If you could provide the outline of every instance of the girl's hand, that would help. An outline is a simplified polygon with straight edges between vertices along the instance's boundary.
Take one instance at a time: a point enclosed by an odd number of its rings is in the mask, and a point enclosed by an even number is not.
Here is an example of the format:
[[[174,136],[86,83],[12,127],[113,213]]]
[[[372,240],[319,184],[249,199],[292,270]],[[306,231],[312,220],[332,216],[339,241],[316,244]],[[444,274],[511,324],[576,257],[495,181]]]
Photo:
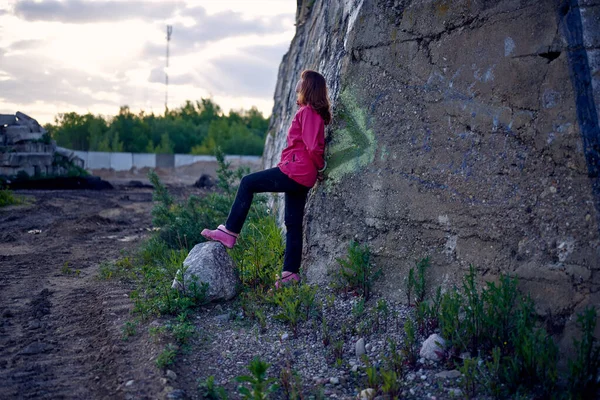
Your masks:
[[[324,173],[322,172],[318,172],[317,179],[320,183],[321,182],[325,179]]]

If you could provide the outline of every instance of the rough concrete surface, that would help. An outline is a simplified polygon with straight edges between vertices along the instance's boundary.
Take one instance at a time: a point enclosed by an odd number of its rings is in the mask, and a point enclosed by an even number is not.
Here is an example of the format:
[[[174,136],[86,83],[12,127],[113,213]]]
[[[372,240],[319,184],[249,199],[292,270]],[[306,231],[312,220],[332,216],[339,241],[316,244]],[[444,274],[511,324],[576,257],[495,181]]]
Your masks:
[[[598,121],[600,57],[598,53],[599,11],[595,1],[553,1],[517,1],[333,0],[325,2],[298,1],[297,32],[279,70],[273,113],[263,163],[269,168],[278,162],[289,124],[296,109],[294,87],[302,69],[316,69],[327,77],[335,118],[326,131],[328,168],[325,181],[312,190],[306,213],[304,267],[310,281],[325,282],[338,267],[335,258],[344,255],[351,239],[368,244],[385,276],[374,288],[393,299],[405,299],[405,277],[415,261],[429,255],[432,264],[428,276],[430,287],[455,285],[472,263],[483,280],[495,280],[501,272],[519,276],[521,289],[530,292],[541,315],[551,314],[560,331],[574,329],[574,314],[589,304],[599,304],[600,262],[600,133]],[[276,201],[281,216],[282,202]]]

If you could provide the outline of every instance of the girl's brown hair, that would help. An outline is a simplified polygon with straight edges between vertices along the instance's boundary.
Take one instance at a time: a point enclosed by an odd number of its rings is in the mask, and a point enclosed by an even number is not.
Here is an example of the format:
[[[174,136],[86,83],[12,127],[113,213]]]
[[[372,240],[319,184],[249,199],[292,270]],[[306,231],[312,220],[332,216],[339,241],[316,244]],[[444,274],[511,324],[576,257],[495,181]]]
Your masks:
[[[331,114],[330,103],[328,97],[328,92],[325,78],[318,72],[310,70],[304,70],[301,74],[302,83],[301,84],[297,99],[300,105],[310,105],[322,118],[326,125],[331,122]]]

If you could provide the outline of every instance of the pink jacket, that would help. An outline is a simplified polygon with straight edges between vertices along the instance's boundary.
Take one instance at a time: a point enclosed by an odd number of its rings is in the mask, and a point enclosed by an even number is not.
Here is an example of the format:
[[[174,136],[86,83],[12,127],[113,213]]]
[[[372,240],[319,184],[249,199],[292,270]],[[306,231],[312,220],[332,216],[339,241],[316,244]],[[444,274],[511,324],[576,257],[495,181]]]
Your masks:
[[[325,164],[324,157],[324,122],[321,116],[310,106],[302,106],[297,112],[288,131],[287,140],[287,146],[283,151],[278,166],[282,172],[295,181],[310,188],[314,185],[317,179],[318,170],[323,168]]]

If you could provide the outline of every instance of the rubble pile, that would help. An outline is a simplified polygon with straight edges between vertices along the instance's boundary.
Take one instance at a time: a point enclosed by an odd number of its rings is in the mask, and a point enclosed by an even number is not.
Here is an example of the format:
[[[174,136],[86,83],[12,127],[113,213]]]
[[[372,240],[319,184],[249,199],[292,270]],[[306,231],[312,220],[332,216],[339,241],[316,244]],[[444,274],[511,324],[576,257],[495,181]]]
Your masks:
[[[0,114],[0,176],[12,177],[25,173],[29,176],[56,176],[67,175],[73,167],[83,168],[83,160],[79,158],[70,150],[57,146],[55,141],[51,139],[47,131],[34,119],[18,111],[15,115]]]

